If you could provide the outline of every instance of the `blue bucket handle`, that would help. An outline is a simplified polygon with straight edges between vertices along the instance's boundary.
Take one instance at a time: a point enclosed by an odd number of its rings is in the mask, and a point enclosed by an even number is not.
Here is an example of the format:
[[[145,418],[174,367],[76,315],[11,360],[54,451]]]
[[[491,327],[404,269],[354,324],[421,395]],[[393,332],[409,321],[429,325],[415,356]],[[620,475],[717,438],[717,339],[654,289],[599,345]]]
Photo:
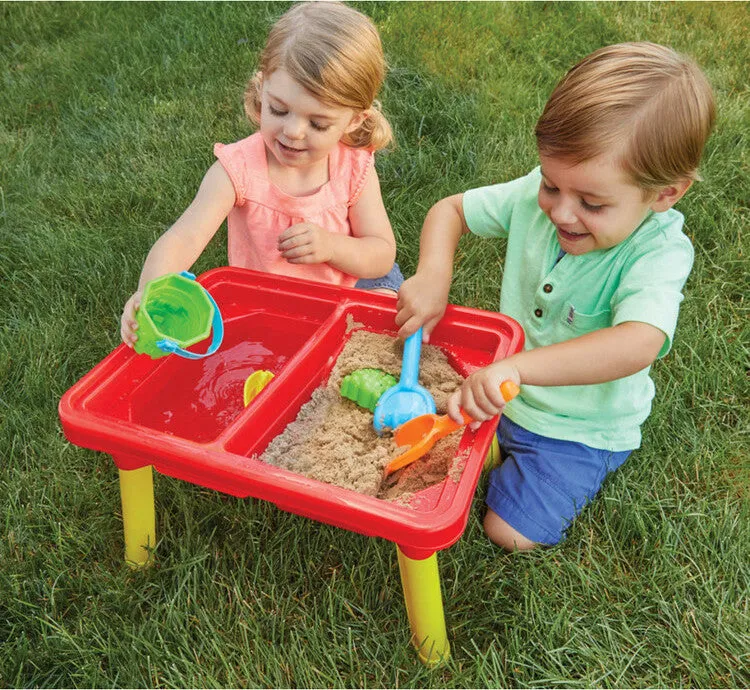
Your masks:
[[[156,346],[165,353],[171,354],[175,354],[188,359],[196,360],[204,358],[216,352],[222,343],[224,332],[223,320],[219,309],[214,299],[208,291],[203,288],[207,296],[214,308],[214,313],[212,321],[212,328],[213,334],[212,341],[207,351],[201,354],[191,352],[180,347],[175,341],[166,338],[156,342]],[[180,275],[191,280],[196,280],[195,275],[187,271],[181,271]]]

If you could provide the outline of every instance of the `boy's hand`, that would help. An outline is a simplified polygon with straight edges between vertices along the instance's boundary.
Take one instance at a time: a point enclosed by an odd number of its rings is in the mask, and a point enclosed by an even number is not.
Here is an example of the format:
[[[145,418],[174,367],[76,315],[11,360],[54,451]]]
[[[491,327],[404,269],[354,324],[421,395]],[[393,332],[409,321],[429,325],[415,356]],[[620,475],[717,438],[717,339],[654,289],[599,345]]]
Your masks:
[[[137,339],[137,333],[138,325],[134,315],[140,306],[142,295],[142,291],[139,290],[131,296],[125,305],[121,319],[121,336],[122,340],[127,346],[132,348]]]
[[[333,241],[329,232],[316,224],[303,222],[291,226],[278,236],[278,249],[284,259],[294,264],[316,264],[329,262],[333,257]]]
[[[423,341],[428,343],[430,334],[442,317],[448,304],[449,278],[446,285],[436,277],[419,272],[403,283],[398,293],[396,323],[400,327],[398,336],[405,339],[418,330],[420,326],[423,327]]]
[[[519,386],[521,382],[517,368],[505,360],[490,365],[475,372],[468,377],[460,389],[454,392],[448,399],[447,407],[449,416],[457,422],[461,422],[462,418],[459,408],[462,408],[476,421],[469,425],[472,430],[476,430],[481,422],[485,421],[502,412],[506,402],[499,387],[505,380],[511,380]]]

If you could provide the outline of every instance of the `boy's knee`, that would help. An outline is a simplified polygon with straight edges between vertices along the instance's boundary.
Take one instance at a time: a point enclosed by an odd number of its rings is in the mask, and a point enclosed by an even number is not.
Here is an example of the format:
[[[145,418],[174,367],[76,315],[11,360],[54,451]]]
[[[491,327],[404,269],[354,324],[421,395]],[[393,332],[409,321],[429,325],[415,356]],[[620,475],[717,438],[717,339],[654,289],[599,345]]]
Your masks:
[[[540,544],[527,538],[517,531],[490,509],[488,509],[483,522],[484,530],[492,542],[510,552],[517,550],[522,551],[532,550]]]

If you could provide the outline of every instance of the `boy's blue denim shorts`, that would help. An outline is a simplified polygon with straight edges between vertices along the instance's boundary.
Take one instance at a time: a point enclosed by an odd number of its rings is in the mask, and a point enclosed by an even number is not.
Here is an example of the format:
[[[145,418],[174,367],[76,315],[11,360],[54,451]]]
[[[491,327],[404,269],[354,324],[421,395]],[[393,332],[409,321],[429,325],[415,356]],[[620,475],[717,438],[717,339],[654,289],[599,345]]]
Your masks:
[[[530,432],[501,415],[497,434],[503,460],[501,465],[490,473],[489,486],[486,502],[490,509],[525,537],[538,543],[552,545],[563,540],[565,532],[574,519],[595,496],[607,475],[622,465],[631,451],[614,452],[590,447],[582,443],[548,438]]]
[[[390,289],[397,292],[404,281],[402,273],[397,263],[394,263],[392,269],[385,275],[379,278],[371,279],[359,279],[356,283],[354,287],[367,290],[380,289]]]

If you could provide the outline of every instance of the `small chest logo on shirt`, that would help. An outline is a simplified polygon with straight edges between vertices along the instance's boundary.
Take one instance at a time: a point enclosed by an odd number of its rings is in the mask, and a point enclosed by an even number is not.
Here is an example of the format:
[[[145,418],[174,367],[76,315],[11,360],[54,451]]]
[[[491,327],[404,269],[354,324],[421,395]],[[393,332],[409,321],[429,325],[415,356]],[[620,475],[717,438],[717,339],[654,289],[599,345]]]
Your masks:
[[[566,321],[568,325],[572,325],[575,317],[575,307],[571,305],[569,308],[567,316]]]

